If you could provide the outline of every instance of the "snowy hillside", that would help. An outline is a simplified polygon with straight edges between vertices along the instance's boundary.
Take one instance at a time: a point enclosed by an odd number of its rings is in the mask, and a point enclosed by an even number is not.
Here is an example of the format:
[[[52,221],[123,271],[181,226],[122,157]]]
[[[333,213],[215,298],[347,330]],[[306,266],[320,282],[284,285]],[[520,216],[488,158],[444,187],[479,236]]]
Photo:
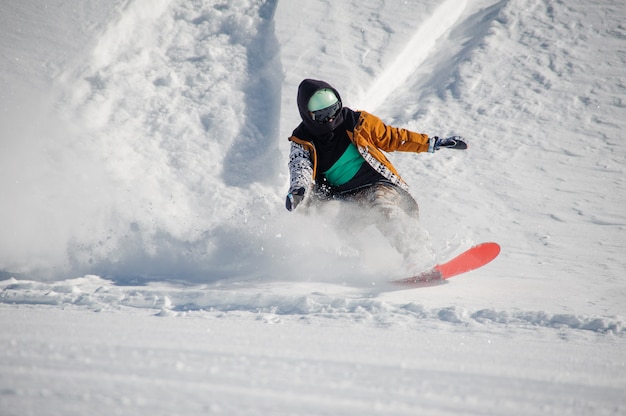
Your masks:
[[[389,1],[259,0],[191,1],[141,0],[36,2],[31,0],[0,5],[0,346],[0,414],[127,414],[552,414],[626,414],[626,281],[626,166],[626,8],[619,0],[569,1]],[[462,134],[470,143],[468,151],[389,156],[412,188],[439,262],[478,242],[498,241],[503,253],[490,265],[434,287],[398,291],[387,283],[398,271],[398,254],[371,228],[347,240],[333,230],[332,220],[286,212],[283,205],[287,186],[287,138],[299,121],[295,100],[298,83],[304,78],[324,79],[340,90],[346,106],[373,112],[389,124],[432,135]]]

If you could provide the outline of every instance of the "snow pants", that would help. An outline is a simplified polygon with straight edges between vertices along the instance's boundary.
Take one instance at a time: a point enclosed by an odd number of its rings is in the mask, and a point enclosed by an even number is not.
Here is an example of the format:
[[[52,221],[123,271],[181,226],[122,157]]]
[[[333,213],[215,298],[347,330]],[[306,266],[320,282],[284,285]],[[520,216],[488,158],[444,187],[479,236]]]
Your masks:
[[[363,226],[374,224],[381,233],[402,256],[407,267],[417,266],[431,261],[433,257],[429,234],[423,229],[419,221],[419,207],[414,198],[404,189],[386,182],[381,182],[338,196],[337,199],[356,205],[351,213],[353,220],[358,222]]]

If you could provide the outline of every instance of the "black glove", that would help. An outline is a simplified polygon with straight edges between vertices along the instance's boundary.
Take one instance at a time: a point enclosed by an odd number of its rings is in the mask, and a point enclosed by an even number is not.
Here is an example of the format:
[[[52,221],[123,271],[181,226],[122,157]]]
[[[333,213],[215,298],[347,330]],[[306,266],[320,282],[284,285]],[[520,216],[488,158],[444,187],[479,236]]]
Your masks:
[[[292,191],[288,194],[286,198],[286,202],[285,206],[288,211],[293,211],[297,206],[304,198],[305,188],[301,187]]]
[[[438,136],[430,137],[429,151],[431,153],[441,148],[462,149],[467,149],[467,144],[461,136],[453,136],[446,138],[439,138]]]

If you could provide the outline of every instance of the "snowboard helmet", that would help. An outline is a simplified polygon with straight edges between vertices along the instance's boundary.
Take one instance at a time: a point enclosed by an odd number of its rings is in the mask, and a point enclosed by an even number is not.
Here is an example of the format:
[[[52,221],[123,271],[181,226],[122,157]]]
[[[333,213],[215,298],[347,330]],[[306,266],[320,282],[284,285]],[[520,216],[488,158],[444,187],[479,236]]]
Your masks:
[[[342,106],[341,100],[337,97],[332,89],[324,88],[315,92],[308,101],[307,107],[313,120],[318,123],[321,124],[327,123],[335,119],[341,110]]]

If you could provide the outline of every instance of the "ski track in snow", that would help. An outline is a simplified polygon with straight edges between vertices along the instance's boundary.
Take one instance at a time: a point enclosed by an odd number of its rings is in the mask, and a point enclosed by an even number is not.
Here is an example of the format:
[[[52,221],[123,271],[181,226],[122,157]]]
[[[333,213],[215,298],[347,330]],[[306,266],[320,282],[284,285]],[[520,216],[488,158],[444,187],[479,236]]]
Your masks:
[[[365,108],[372,112],[376,112],[380,106],[400,88],[405,84],[407,80],[429,56],[435,47],[438,40],[445,32],[453,27],[460,17],[466,6],[466,1],[448,0],[440,5],[419,27],[404,49],[395,59],[373,82],[366,95],[360,103],[360,108]]]
[[[542,311],[507,311],[488,308],[473,310],[455,306],[439,308],[430,308],[415,302],[404,304],[395,304],[376,298],[376,292],[354,290],[346,297],[345,288],[331,285],[310,284],[316,289],[310,293],[302,293],[305,285],[297,289],[270,284],[269,290],[255,282],[240,282],[228,284],[221,284],[217,287],[195,287],[159,284],[155,287],[145,286],[119,286],[97,276],[87,276],[52,284],[11,279],[0,282],[0,302],[15,305],[45,305],[74,306],[93,311],[114,310],[122,308],[136,308],[152,310],[156,316],[182,316],[192,313],[247,312],[259,315],[262,319],[279,322],[282,316],[318,317],[333,320],[344,320],[378,326],[418,326],[428,322],[438,321],[467,326],[482,325],[486,327],[503,325],[510,328],[542,327],[560,330],[581,330],[623,336],[626,332],[622,319],[617,317],[590,316],[571,314],[552,314]]]

